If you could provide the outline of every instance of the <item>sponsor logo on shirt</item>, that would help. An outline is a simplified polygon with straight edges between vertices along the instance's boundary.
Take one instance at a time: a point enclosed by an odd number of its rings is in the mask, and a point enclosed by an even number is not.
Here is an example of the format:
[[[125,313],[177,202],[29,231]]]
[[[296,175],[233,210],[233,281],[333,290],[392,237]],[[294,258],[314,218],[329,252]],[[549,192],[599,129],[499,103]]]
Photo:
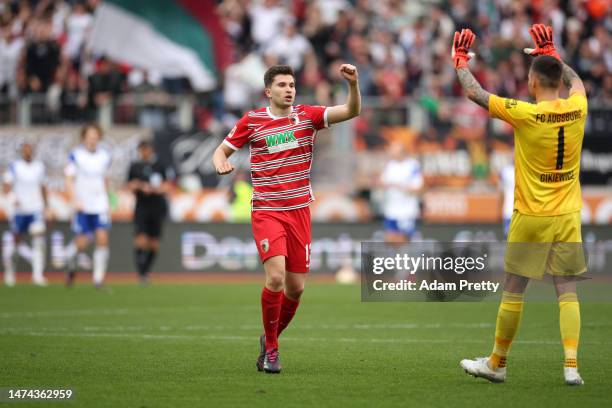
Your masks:
[[[505,99],[504,102],[505,109],[510,109],[516,107],[518,103],[516,99]]]
[[[299,147],[299,144],[297,140],[294,135],[294,131],[290,130],[266,136],[265,139],[267,148],[270,153],[274,153]]]

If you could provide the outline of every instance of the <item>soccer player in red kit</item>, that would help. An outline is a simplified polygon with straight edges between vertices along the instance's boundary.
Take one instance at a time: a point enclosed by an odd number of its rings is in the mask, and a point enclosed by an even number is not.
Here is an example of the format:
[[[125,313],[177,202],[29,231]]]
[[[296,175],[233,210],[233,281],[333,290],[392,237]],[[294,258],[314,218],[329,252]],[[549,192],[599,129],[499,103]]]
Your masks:
[[[279,373],[281,369],[278,350],[278,336],[286,328],[296,312],[309,269],[311,238],[311,222],[309,205],[314,199],[310,183],[310,169],[312,164],[314,143],[317,131],[333,124],[353,118],[360,114],[361,100],[356,67],[344,63],[340,68],[340,73],[350,86],[346,104],[331,107],[302,105],[293,105],[296,94],[295,76],[291,67],[284,65],[271,66],[264,75],[265,93],[269,100],[269,107],[248,111],[237,123],[214,153],[213,162],[217,173],[222,175],[231,173],[234,169],[228,159],[236,150],[250,143],[252,185],[254,189],[252,200],[252,230],[259,254],[263,263],[266,277],[261,299],[264,334],[260,339],[260,355],[257,361],[257,370],[269,373]]]

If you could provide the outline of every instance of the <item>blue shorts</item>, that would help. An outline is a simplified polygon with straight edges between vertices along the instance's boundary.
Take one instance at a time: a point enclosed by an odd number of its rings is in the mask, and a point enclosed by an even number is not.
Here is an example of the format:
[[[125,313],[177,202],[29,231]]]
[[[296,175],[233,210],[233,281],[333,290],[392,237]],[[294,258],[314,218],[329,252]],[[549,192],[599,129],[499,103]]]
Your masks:
[[[73,217],[72,228],[73,232],[78,235],[86,235],[93,234],[97,230],[101,229],[108,230],[111,225],[110,218],[107,213],[99,214],[91,214],[79,212]]]
[[[30,228],[33,224],[38,223],[42,223],[44,227],[44,221],[43,217],[41,213],[33,213],[29,214],[19,214],[14,216],[11,221],[10,225],[12,233],[21,235],[30,233]]]
[[[415,219],[398,219],[384,218],[384,228],[385,232],[401,233],[408,238],[411,238],[415,234],[416,230],[416,223]]]

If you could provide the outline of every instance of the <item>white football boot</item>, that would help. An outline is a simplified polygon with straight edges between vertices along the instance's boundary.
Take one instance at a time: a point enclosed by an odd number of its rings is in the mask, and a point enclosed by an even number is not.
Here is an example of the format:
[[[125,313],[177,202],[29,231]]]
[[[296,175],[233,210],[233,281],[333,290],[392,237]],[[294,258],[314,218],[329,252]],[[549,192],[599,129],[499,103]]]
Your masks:
[[[565,383],[567,385],[582,385],[585,383],[584,382],[579,373],[576,367],[564,367],[564,371]]]
[[[33,285],[37,286],[44,287],[48,286],[48,280],[45,278],[44,277],[40,278],[32,279],[32,281]]]
[[[500,383],[505,381],[506,375],[506,368],[497,368],[496,370],[492,370],[488,365],[489,357],[482,357],[471,360],[467,359],[461,360],[460,365],[463,370],[467,373],[475,377],[481,377],[495,383]]]

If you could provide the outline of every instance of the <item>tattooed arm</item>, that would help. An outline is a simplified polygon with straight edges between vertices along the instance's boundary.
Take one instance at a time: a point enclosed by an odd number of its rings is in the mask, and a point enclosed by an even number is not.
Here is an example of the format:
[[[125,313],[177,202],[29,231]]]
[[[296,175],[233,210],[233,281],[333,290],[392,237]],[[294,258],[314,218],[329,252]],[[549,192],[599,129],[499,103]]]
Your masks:
[[[562,78],[563,83],[569,90],[570,95],[573,93],[579,93],[586,96],[586,92],[582,81],[575,71],[570,67],[567,64],[563,63]]]
[[[456,72],[460,83],[466,93],[468,98],[482,107],[488,110],[489,108],[489,101],[490,93],[484,90],[482,87],[472,74],[467,68],[458,68]]]

